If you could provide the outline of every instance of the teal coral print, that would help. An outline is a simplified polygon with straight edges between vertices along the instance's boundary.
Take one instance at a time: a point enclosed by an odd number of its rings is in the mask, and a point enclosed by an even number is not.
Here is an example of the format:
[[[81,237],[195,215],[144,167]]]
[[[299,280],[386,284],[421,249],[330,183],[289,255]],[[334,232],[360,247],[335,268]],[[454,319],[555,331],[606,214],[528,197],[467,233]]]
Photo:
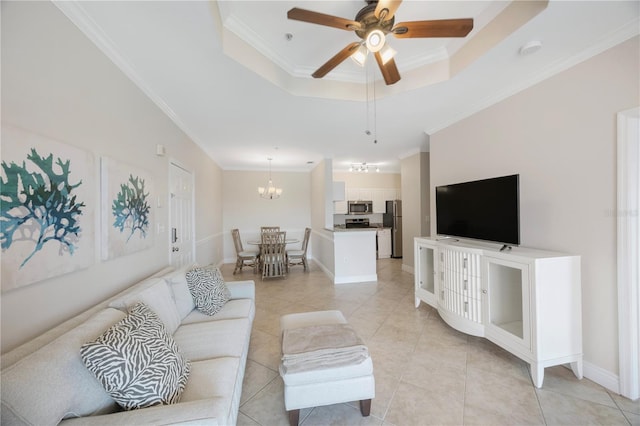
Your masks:
[[[79,222],[86,204],[78,200],[75,190],[82,185],[82,180],[72,183],[70,179],[71,161],[58,158],[54,161],[53,153],[45,157],[40,155],[34,147],[25,159],[37,168],[30,173],[24,160],[21,165],[14,162],[8,163],[2,161],[1,165],[3,172],[0,193],[0,244],[3,251],[8,250],[16,241],[29,241],[33,243],[33,250],[22,261],[20,268],[24,266],[48,243],[59,242],[59,255],[66,252],[73,255],[82,231]]]
[[[150,206],[148,202],[149,192],[145,193],[145,180],[137,176],[129,175],[129,179],[126,183],[120,184],[120,189],[112,203],[111,207],[114,218],[113,226],[122,233],[128,233],[127,241],[129,241],[138,230],[142,238],[146,238],[147,233],[149,226],[149,218]]]

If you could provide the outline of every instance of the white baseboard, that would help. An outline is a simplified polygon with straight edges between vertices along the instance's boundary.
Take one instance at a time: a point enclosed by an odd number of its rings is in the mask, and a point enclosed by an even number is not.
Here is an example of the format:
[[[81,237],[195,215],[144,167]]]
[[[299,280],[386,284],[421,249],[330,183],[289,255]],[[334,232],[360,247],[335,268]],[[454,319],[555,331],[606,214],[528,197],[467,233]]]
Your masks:
[[[358,283],[363,282],[377,282],[377,274],[373,274],[369,275],[361,275],[347,276],[343,276],[338,279],[334,278],[333,280],[335,284]]]
[[[333,273],[331,273],[329,269],[325,267],[325,265],[320,262],[319,261],[314,259],[314,263],[326,274],[333,283],[334,278],[335,278]]]
[[[620,383],[618,375],[616,375],[606,370],[591,363],[584,361],[583,364],[583,373],[584,377],[592,381],[617,394],[620,394]]]

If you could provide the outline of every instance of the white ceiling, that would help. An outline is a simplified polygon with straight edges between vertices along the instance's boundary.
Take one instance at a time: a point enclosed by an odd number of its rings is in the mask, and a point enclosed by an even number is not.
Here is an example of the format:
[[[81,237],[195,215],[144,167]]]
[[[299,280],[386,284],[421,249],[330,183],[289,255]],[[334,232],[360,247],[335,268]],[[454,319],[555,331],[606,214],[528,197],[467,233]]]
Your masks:
[[[397,54],[396,61],[402,80],[392,86],[385,86],[374,60],[362,69],[348,59],[319,81],[309,75],[346,45],[359,39],[353,32],[287,19],[286,14],[293,6],[353,20],[365,1],[261,1],[56,1],[56,5],[164,111],[224,169],[265,170],[270,156],[274,170],[309,170],[324,158],[333,158],[334,170],[346,170],[351,163],[378,164],[382,172],[398,172],[400,158],[428,148],[428,135],[586,59],[639,33],[640,1],[562,1],[538,2],[530,17],[510,29],[503,19],[511,6],[511,1],[404,1],[396,13],[396,22],[456,18],[474,18],[474,29],[465,39],[389,39]],[[518,55],[521,46],[535,39],[544,46],[533,55]],[[463,54],[478,57],[464,66],[457,66]]]

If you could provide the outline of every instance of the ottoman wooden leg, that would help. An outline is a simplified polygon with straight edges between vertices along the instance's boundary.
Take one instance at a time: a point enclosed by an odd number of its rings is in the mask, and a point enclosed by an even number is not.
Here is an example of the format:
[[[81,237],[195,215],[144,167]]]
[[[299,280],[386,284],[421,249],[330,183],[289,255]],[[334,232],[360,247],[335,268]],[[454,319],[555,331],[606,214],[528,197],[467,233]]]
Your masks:
[[[299,422],[299,417],[300,411],[301,410],[298,409],[294,410],[288,411],[289,419],[290,426],[298,426]]]
[[[370,415],[371,403],[371,399],[368,399],[364,400],[360,400],[360,408],[362,416],[367,417]]]

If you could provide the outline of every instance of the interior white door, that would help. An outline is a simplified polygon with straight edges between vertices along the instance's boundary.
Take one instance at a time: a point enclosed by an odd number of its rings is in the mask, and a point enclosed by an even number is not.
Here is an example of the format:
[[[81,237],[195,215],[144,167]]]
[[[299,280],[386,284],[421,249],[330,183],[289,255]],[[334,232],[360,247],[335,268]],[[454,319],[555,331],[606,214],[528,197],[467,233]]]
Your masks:
[[[194,261],[195,259],[193,208],[194,204],[193,175],[188,171],[176,164],[171,163],[169,172],[170,204],[170,262],[173,267],[179,267]]]

